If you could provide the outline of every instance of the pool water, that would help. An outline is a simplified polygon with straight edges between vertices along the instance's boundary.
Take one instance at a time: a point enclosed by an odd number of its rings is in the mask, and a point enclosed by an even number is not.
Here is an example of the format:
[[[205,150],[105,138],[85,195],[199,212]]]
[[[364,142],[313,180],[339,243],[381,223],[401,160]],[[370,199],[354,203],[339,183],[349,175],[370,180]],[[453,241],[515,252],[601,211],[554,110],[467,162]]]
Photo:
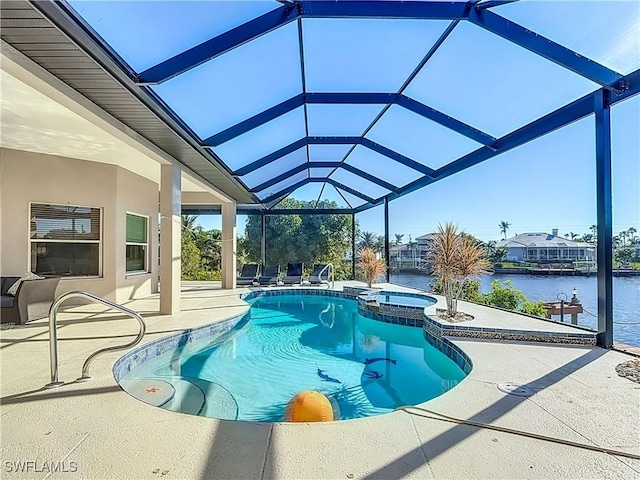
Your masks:
[[[378,302],[382,302],[387,303],[400,305],[421,306],[426,307],[435,304],[436,300],[433,298],[425,296],[412,296],[398,295],[390,293],[382,293],[378,295]]]
[[[336,297],[293,294],[260,297],[252,304],[250,321],[224,341],[202,346],[200,350],[174,354],[160,366],[140,365],[124,378],[123,387],[137,382],[164,379],[174,384],[181,404],[188,403],[191,396],[179,382],[190,382],[199,388],[190,389],[202,400],[202,407],[193,407],[189,413],[221,418],[255,421],[282,421],[286,404],[296,394],[305,390],[318,390],[330,398],[341,419],[350,419],[386,413],[400,406],[417,404],[438,396],[462,380],[465,374],[452,360],[424,340],[422,329],[388,324],[365,318],[358,314],[356,301]],[[183,411],[175,400],[166,404],[164,408]]]

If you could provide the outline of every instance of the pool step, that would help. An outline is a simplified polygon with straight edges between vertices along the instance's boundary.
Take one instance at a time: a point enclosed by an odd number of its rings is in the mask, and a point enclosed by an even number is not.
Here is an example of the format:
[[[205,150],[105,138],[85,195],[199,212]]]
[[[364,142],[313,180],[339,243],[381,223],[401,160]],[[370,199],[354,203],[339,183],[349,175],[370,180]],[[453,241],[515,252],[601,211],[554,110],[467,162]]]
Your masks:
[[[139,379],[123,379],[120,384],[125,391],[135,398],[145,403],[155,406],[162,406],[173,399],[175,394],[175,389],[172,384],[164,380],[157,378],[143,378]]]
[[[171,383],[175,390],[175,394],[172,399],[163,405],[162,408],[173,411],[195,415],[199,415],[205,404],[205,394],[199,386],[191,382],[180,377],[170,377],[165,379]]]

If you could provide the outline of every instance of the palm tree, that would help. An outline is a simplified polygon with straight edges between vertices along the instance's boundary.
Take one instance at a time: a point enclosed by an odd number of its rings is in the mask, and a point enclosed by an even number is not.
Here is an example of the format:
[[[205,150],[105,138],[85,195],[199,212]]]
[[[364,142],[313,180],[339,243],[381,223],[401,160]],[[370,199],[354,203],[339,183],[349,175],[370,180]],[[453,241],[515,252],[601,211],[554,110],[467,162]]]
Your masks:
[[[184,235],[186,234],[190,236],[195,239],[195,235],[197,216],[191,215],[182,215],[182,234]]]
[[[569,233],[571,240],[574,240],[577,236],[578,238],[578,234],[574,233],[575,232],[571,232]]]
[[[620,237],[621,236],[617,235],[612,238],[613,248],[618,248],[622,246],[622,242]]]
[[[507,231],[510,227],[511,224],[505,221],[501,221],[499,225],[500,231],[504,236],[504,240],[506,240],[506,235]]]
[[[375,242],[374,246],[374,250],[378,253],[379,253],[383,254],[385,249],[385,240],[384,236],[380,235],[381,236],[377,236]]]
[[[634,234],[637,233],[637,229],[633,227],[631,227],[627,230],[627,234],[630,240],[634,238]]]
[[[459,233],[456,226],[451,223],[438,226],[438,231],[431,240],[428,253],[428,258],[433,266],[433,271],[442,286],[446,299],[448,316],[453,317],[457,312],[457,301],[462,292],[464,281],[470,277],[485,273],[490,265],[486,257],[486,249],[471,236]]]
[[[404,236],[404,234],[395,234],[395,240],[394,245],[397,246],[401,245],[402,243],[402,239]]]
[[[621,246],[626,246],[627,231],[620,231],[618,235],[621,241]]]
[[[412,240],[411,234],[410,236],[409,234],[408,248],[410,252],[410,256],[412,260],[414,269],[416,267],[415,256],[415,247],[417,246],[417,242]]]
[[[360,233],[360,238],[359,247],[362,248],[373,248],[375,247],[376,239],[377,236],[373,233],[371,232],[365,231]]]
[[[198,232],[197,240],[196,242],[201,253],[201,262],[207,271],[219,270],[221,267],[221,231],[214,229],[207,231],[201,228]]]

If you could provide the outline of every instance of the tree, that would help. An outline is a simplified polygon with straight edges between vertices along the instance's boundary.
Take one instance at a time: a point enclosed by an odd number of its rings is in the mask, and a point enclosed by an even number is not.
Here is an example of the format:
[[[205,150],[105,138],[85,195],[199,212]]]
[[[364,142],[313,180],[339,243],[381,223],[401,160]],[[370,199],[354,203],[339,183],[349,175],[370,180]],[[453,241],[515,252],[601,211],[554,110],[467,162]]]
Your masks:
[[[504,240],[506,240],[506,238],[507,230],[510,228],[511,224],[505,221],[501,221],[499,225],[500,231],[504,236]]]
[[[336,268],[336,278],[346,278],[347,270],[341,273],[340,266],[347,253],[351,248],[351,216],[342,214],[315,215],[311,213],[303,215],[279,215],[266,217],[266,263],[284,265],[288,262],[304,262],[310,269],[314,263],[333,263]],[[249,215],[243,236],[239,248],[250,262],[261,262],[261,215]],[[313,209],[316,201],[304,201],[288,198],[279,203],[282,208]],[[338,208],[337,203],[332,201],[320,201],[317,208],[325,209]]]
[[[569,233],[571,240],[572,240],[576,239],[578,236],[579,235],[573,232],[571,232]]]
[[[634,248],[628,247],[617,248],[614,254],[614,258],[621,263],[628,263],[632,261],[635,256],[635,252]]]
[[[451,223],[447,223],[443,226],[438,224],[438,231],[431,239],[428,252],[428,258],[433,267],[433,271],[443,290],[446,300],[448,316],[454,317],[457,312],[457,301],[461,294],[465,280],[474,276],[486,273],[489,263],[486,258],[486,251],[481,244],[474,237],[458,232],[458,228]]]
[[[592,234],[588,233],[583,235],[581,241],[587,243],[594,243],[594,238]]]
[[[181,274],[183,280],[195,280],[198,278],[198,274],[200,267],[200,253],[194,240],[190,235],[185,235],[183,234],[181,238]]]
[[[362,248],[370,248],[374,249],[377,241],[377,235],[373,233],[368,231],[363,231],[365,232],[361,232],[359,238],[360,238],[359,247]]]
[[[506,261],[508,256],[508,249],[505,247],[501,247],[494,249],[491,253],[488,258],[494,265],[499,264]]]
[[[613,246],[614,249],[619,248],[623,246],[622,241],[619,235],[615,235],[617,236],[613,236],[612,240]]]
[[[627,232],[625,231],[620,231],[618,235],[620,239],[620,246],[625,247],[626,245]]]
[[[402,239],[404,236],[404,234],[395,234],[395,240],[394,245],[397,246],[401,245],[402,243]]]
[[[384,236],[380,235],[381,236],[377,236],[374,245],[374,249],[377,253],[384,254],[385,246],[385,240]]]
[[[371,288],[372,284],[382,275],[386,272],[386,265],[383,259],[379,259],[374,249],[370,248],[364,248],[358,251],[358,266],[369,288]]]
[[[197,226],[194,232],[195,241],[201,256],[201,267],[205,270],[209,271],[220,270],[221,266],[221,234],[220,230],[214,229],[207,231],[200,226]]]
[[[197,217],[192,215],[183,215],[181,224],[182,226],[182,233],[183,235],[187,234],[193,238],[195,237],[195,233]]]

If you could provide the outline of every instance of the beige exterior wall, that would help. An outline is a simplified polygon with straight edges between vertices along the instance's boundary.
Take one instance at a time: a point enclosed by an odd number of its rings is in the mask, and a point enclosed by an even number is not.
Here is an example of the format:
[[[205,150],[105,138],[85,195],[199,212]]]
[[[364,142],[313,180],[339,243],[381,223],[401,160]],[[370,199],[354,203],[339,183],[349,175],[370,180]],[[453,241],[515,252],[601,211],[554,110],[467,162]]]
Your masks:
[[[84,290],[120,302],[157,292],[158,262],[157,252],[158,240],[158,184],[116,166],[42,154],[0,148],[0,275],[21,275],[30,270],[29,219],[29,202],[79,205],[102,208],[102,248],[101,252],[102,274],[100,278],[63,278],[59,285],[57,294],[76,289]],[[127,276],[125,271],[126,212],[148,216],[150,228],[149,249],[149,263],[150,273]]]

